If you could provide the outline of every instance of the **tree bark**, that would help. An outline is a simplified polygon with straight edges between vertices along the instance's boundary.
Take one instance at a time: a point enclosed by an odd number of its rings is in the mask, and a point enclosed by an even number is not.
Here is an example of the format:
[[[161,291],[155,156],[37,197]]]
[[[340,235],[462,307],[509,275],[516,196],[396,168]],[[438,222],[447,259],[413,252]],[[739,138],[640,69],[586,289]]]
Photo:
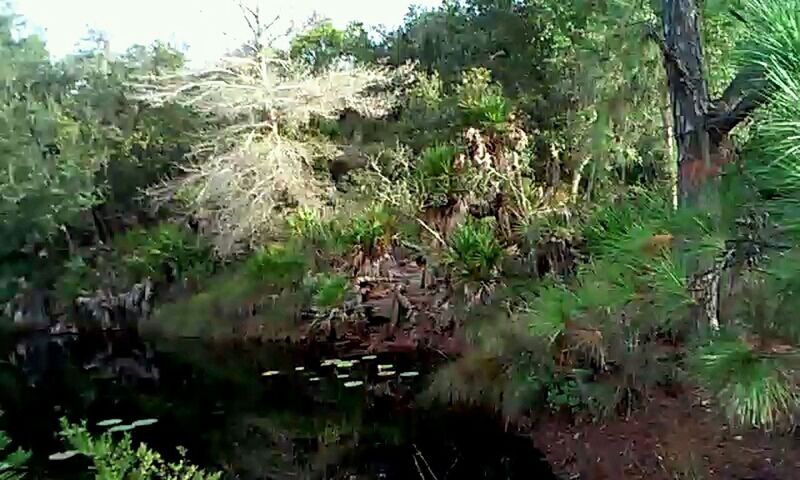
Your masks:
[[[700,34],[700,16],[695,0],[664,0],[664,11],[663,22],[665,47],[665,66],[670,93],[674,132],[678,154],[678,183],[679,201],[681,206],[696,206],[700,201],[700,194],[711,175],[711,144],[705,120],[710,104],[707,85],[703,69],[703,53]]]
[[[731,160],[730,149],[726,148],[729,132],[746,119],[763,102],[765,82],[759,68],[749,68],[742,70],[725,91],[722,98],[715,102],[710,100],[703,64],[703,53],[700,30],[701,18],[697,0],[663,0],[664,61],[670,95],[678,170],[678,202],[680,207],[696,209],[712,215],[720,213],[719,176],[725,164]],[[700,321],[715,329],[719,328],[719,262],[715,259],[689,259],[689,271],[693,276],[692,282]]]
[[[659,167],[659,171],[668,183],[673,209],[678,209],[678,176],[677,163],[673,160],[676,158],[675,141],[669,91],[665,89],[666,99],[665,103],[661,106],[660,110],[665,143],[665,152],[663,161],[663,165]]]

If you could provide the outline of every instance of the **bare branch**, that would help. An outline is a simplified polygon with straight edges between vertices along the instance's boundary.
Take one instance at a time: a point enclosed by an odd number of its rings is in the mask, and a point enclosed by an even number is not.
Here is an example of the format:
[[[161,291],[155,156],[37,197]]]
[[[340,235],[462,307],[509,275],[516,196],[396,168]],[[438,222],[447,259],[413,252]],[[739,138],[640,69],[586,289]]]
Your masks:
[[[729,133],[740,123],[745,120],[760,106],[766,101],[768,84],[761,66],[752,66],[742,69],[725,90],[721,98],[714,102],[714,108],[707,114],[706,125],[712,140],[717,142]]]

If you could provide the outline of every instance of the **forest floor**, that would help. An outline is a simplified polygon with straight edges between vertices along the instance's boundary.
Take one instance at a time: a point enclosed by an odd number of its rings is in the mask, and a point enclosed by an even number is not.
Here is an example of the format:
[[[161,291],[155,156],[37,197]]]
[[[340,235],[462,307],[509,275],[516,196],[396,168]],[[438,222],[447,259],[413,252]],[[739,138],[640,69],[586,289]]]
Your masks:
[[[545,454],[553,469],[565,479],[625,479],[672,480],[678,479],[763,480],[791,480],[800,477],[800,440],[793,434],[765,433],[759,430],[731,428],[710,405],[709,399],[700,391],[686,391],[677,396],[662,391],[654,394],[644,409],[632,413],[627,419],[621,417],[607,422],[578,424],[564,419],[552,417],[538,424],[532,432],[533,441]]]

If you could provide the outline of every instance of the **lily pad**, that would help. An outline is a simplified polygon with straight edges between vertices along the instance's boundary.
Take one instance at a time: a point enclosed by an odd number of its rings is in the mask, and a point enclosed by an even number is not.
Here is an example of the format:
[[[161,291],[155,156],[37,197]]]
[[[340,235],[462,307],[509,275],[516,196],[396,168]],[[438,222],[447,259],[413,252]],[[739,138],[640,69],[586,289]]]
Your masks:
[[[351,368],[356,363],[353,361],[337,361],[334,365],[338,368]]]
[[[262,373],[262,376],[268,377],[275,376],[281,373],[279,372],[281,371],[271,370],[270,371],[266,371]]]
[[[361,359],[366,361],[367,360],[373,360],[377,359],[377,356],[375,355],[366,355],[362,357],[361,358]]]
[[[392,370],[382,370],[384,371],[379,371],[377,375],[380,377],[385,377],[394,376],[396,373],[396,371]]]
[[[363,385],[365,383],[362,381],[348,381],[350,382],[345,382],[344,385],[347,388],[351,388]]]
[[[309,380],[307,381],[312,382],[318,382],[322,379],[319,377],[311,377],[307,379]]]
[[[378,370],[389,370],[394,368],[395,367],[391,364],[379,364],[378,366]]]
[[[97,423],[96,425],[102,427],[108,427],[120,424],[122,423],[122,419],[118,419],[114,418],[116,419],[109,419],[98,422]]]
[[[338,374],[337,377],[339,379],[346,379],[350,377],[350,375],[348,374]]]
[[[335,364],[340,361],[337,359],[326,359],[322,361],[320,365],[324,367],[327,366],[335,365]]]
[[[403,372],[398,376],[405,378],[410,378],[419,376],[419,372],[415,371],[406,371],[408,372]]]
[[[75,456],[81,453],[73,449],[68,451],[60,452],[49,455],[48,459],[54,461],[61,461],[66,460]]]
[[[135,421],[131,424],[133,427],[137,427],[146,426],[152,425],[158,422],[158,419],[152,418],[148,418],[150,419],[143,419]]]
[[[130,425],[118,425],[108,429],[108,432],[121,432],[133,430],[135,428],[137,428],[132,424],[128,424]]]
[[[305,370],[305,367],[301,366],[297,366],[299,367],[295,367],[295,371],[301,372]]]

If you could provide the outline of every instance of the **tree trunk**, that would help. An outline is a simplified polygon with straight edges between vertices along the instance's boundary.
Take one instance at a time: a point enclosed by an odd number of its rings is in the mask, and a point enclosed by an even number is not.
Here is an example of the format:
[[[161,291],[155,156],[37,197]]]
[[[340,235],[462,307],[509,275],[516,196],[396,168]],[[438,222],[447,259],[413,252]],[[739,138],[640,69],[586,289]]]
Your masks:
[[[678,191],[678,173],[677,164],[674,159],[676,158],[675,141],[673,130],[673,123],[670,105],[670,99],[669,90],[665,90],[666,96],[665,104],[660,108],[661,112],[662,127],[664,131],[665,149],[663,164],[658,170],[662,177],[667,179],[669,189],[672,202],[673,209],[677,209],[679,196]]]
[[[700,33],[701,17],[697,0],[663,0],[664,61],[668,83],[677,153],[678,181],[678,202],[681,208],[690,208],[712,215],[720,213],[719,176],[723,166],[731,159],[730,150],[721,146],[726,145],[729,133],[739,123],[747,118],[763,101],[764,80],[759,69],[751,68],[741,71],[725,91],[722,98],[715,102],[710,101],[703,63],[703,52]],[[720,262],[716,259],[701,259],[688,257],[697,306],[698,320],[713,329],[718,328]]]
[[[678,153],[678,184],[679,202],[681,206],[696,207],[700,201],[703,190],[709,190],[707,183],[711,176],[711,144],[705,121],[709,105],[708,89],[703,69],[703,52],[700,37],[700,16],[695,0],[665,0],[663,22],[665,46],[665,65],[669,88],[673,115],[673,125]]]

